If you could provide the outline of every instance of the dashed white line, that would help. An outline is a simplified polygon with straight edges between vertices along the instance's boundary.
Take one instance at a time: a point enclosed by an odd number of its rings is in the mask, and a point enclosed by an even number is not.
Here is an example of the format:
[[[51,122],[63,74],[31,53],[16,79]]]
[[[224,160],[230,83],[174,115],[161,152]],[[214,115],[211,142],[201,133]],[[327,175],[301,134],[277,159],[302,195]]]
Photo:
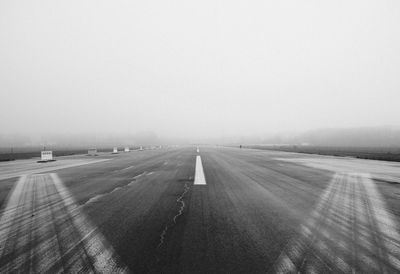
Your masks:
[[[201,158],[202,157],[198,155],[196,158],[196,165],[195,176],[194,185],[206,185],[206,181],[205,177],[202,163]]]

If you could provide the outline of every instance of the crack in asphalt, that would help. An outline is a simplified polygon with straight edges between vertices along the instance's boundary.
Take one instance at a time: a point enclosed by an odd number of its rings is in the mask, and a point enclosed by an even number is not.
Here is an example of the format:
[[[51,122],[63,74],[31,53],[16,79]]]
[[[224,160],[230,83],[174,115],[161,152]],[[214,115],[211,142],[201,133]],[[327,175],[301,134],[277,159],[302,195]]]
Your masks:
[[[182,215],[185,205],[185,203],[183,199],[185,195],[189,190],[190,189],[187,183],[186,183],[184,187],[184,192],[182,194],[177,200],[178,203],[181,203],[181,206],[177,215],[174,216],[173,220],[176,225],[176,219],[181,215]]]
[[[160,235],[160,241],[157,247],[158,248],[160,248],[164,242],[165,236],[169,227],[168,226],[167,224],[164,229]]]
[[[175,225],[178,217],[182,215],[184,210],[185,206],[184,198],[186,194],[190,189],[188,182],[186,182],[184,186],[184,189],[182,193],[178,198],[176,201],[176,202],[180,204],[180,207],[178,212],[173,218],[173,224],[171,225],[166,224],[164,229],[161,233],[160,235],[160,239],[157,249],[160,249],[161,247],[164,243],[165,237],[167,233],[168,229]],[[157,258],[158,260],[160,259],[158,258]]]

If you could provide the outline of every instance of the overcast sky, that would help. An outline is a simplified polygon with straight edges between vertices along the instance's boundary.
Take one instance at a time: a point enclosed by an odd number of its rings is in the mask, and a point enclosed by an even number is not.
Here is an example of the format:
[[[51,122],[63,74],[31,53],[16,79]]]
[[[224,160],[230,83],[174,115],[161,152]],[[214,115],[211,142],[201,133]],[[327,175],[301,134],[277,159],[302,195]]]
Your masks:
[[[0,133],[81,132],[136,132],[150,129],[161,135],[187,137],[257,134],[284,131],[298,131],[324,127],[338,127],[400,125],[400,0],[351,1],[236,1],[232,0],[172,1],[103,1],[97,0],[61,1],[1,0],[0,5]]]

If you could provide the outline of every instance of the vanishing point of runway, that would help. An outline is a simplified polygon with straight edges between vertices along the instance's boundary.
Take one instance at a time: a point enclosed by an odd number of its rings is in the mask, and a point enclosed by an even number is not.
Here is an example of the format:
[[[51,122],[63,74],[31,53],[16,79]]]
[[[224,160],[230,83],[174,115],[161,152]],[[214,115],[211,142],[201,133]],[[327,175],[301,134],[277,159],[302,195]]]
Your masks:
[[[300,154],[217,147],[201,147],[199,151],[192,147],[182,147],[111,155],[105,154],[97,157],[79,156],[61,158],[50,166],[24,160],[0,165],[0,194],[2,206],[0,221],[0,272],[42,273],[47,272],[78,272],[191,273],[400,273],[400,202],[400,164],[343,158],[309,156]]]

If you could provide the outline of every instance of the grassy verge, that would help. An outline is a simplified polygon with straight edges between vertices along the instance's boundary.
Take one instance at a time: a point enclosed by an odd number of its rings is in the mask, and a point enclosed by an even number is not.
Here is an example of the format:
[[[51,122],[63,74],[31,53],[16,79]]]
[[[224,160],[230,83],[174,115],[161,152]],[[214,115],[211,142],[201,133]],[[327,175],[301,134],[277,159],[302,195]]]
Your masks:
[[[391,161],[400,162],[400,147],[338,147],[316,146],[308,146],[286,145],[282,146],[276,145],[249,145],[243,147],[247,148],[268,150],[281,151],[301,153],[311,154],[326,155],[346,157],[351,157],[363,159],[367,159],[387,161]]]

